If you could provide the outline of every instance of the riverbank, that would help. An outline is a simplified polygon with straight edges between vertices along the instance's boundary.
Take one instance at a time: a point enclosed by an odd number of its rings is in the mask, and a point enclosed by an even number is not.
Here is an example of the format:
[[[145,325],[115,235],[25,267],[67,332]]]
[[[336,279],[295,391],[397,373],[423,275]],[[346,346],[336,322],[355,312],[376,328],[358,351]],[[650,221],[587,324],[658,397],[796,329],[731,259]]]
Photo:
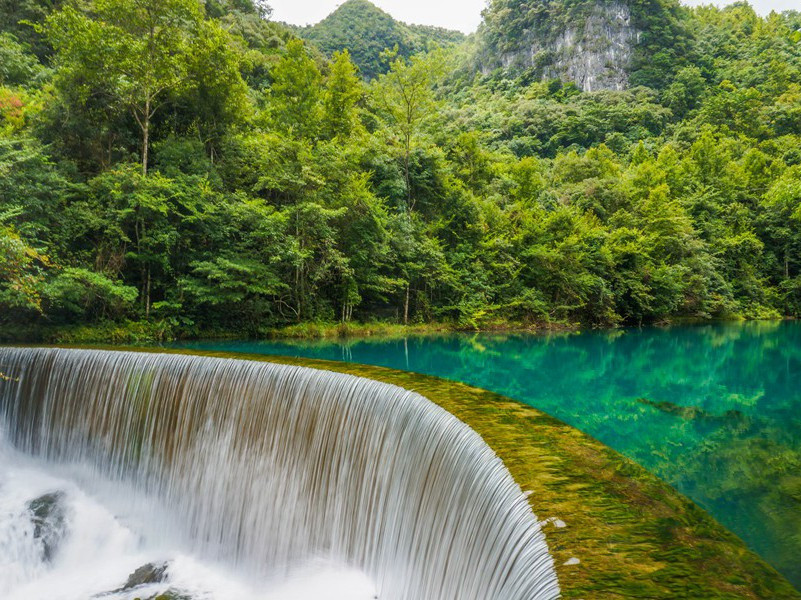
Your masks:
[[[462,332],[524,332],[528,333],[577,332],[583,328],[579,323],[544,322],[515,323],[511,322],[496,322],[478,327],[471,327],[456,323],[446,322],[418,323],[406,325],[386,321],[354,322],[309,322],[274,328],[263,328],[256,330],[198,330],[174,326],[164,322],[127,321],[119,323],[113,322],[71,326],[30,326],[0,327],[0,343],[88,344],[93,343],[132,344],[157,343],[185,340],[211,339],[216,340],[251,339],[333,339],[383,337],[397,338],[415,335]]]
[[[349,322],[307,322],[279,327],[233,330],[199,330],[162,321],[126,321],[93,324],[62,326],[0,326],[0,343],[90,344],[94,343],[131,344],[161,343],[182,340],[232,340],[241,339],[264,340],[295,339],[300,340],[366,338],[375,337],[398,338],[415,335],[454,333],[574,333],[587,330],[616,330],[619,326],[602,326],[556,321],[528,321],[524,322],[494,321],[472,326],[454,322],[439,322],[403,324],[387,321]],[[772,320],[783,320],[791,318],[749,319],[739,316],[723,319],[704,319],[680,317],[649,325],[662,326],[711,323],[725,321]]]
[[[590,437],[541,412],[496,394],[445,380],[381,368],[306,359],[191,351],[195,354],[275,362],[348,373],[394,384],[421,393],[473,427],[504,461],[522,489],[530,492],[529,502],[541,521],[546,521],[544,528],[566,599],[656,598],[753,599],[776,598],[801,599],[801,595],[777,572],[698,507],[647,471]]]

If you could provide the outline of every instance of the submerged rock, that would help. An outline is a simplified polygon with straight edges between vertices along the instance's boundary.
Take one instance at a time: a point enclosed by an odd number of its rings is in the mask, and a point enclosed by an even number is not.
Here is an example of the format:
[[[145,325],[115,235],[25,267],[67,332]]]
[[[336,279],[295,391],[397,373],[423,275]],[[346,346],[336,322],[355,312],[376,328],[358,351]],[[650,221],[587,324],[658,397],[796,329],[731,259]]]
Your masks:
[[[704,409],[696,406],[684,406],[666,401],[656,401],[646,398],[639,398],[636,402],[655,408],[660,411],[690,421],[703,421],[715,424],[736,427],[746,426],[750,425],[752,420],[749,416],[738,410],[729,410],[721,415],[708,412]]]
[[[51,562],[60,544],[66,533],[66,510],[64,505],[65,493],[60,491],[43,495],[29,502],[28,509],[32,514],[31,520],[34,526],[34,539],[41,540],[43,559],[47,562]]]

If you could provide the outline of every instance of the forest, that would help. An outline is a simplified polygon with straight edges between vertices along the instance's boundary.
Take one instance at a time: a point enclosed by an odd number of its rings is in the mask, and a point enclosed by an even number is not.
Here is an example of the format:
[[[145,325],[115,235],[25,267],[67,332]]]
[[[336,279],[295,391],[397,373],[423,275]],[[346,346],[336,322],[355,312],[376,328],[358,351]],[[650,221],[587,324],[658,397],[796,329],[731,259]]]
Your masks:
[[[480,30],[465,40],[442,31],[417,32],[412,45],[375,50],[375,39],[360,39],[359,68],[348,50],[303,39],[304,31],[272,21],[269,5],[255,0],[0,0],[0,330],[4,338],[145,340],[206,335],[262,336],[286,326],[382,322],[459,328],[610,327],[676,320],[797,317],[801,311],[801,12],[758,16],[747,4],[687,9],[673,0],[635,0],[632,11],[646,32],[634,56],[628,89],[583,92],[569,82],[541,79],[535,72],[481,69],[480,59],[529,29],[550,3],[539,0],[492,0]],[[575,18],[579,0],[562,0],[561,18]]]

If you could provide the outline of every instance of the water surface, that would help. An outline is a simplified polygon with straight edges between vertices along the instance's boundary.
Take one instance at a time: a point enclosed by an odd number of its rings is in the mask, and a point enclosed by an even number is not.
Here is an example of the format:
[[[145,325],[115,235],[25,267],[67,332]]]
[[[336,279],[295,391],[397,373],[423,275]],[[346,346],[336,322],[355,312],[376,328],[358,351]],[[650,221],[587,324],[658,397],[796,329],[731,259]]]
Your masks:
[[[640,463],[701,505],[801,589],[801,441],[801,322],[771,322],[674,327],[548,336],[522,335],[468,334],[346,341],[192,342],[182,347],[305,357],[376,365],[444,377],[501,393],[542,410],[578,428]]]

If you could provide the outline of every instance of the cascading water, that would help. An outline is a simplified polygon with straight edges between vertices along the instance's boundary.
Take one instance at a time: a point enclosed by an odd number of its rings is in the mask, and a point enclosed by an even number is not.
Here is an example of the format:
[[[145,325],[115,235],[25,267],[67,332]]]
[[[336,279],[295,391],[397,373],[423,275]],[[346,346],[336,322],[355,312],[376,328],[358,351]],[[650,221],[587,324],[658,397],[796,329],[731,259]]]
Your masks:
[[[258,362],[190,356],[80,350],[0,348],[0,415],[12,449],[0,454],[0,466],[15,467],[24,455],[69,476],[94,498],[115,498],[111,504],[155,546],[177,545],[195,557],[248,575],[248,581],[286,582],[315,565],[339,565],[343,571],[364,573],[380,599],[427,600],[552,599],[560,592],[542,532],[523,495],[501,461],[475,432],[445,411],[416,393],[378,382],[340,374]],[[42,575],[32,568],[17,575],[20,581]],[[11,542],[0,521],[0,549]]]

